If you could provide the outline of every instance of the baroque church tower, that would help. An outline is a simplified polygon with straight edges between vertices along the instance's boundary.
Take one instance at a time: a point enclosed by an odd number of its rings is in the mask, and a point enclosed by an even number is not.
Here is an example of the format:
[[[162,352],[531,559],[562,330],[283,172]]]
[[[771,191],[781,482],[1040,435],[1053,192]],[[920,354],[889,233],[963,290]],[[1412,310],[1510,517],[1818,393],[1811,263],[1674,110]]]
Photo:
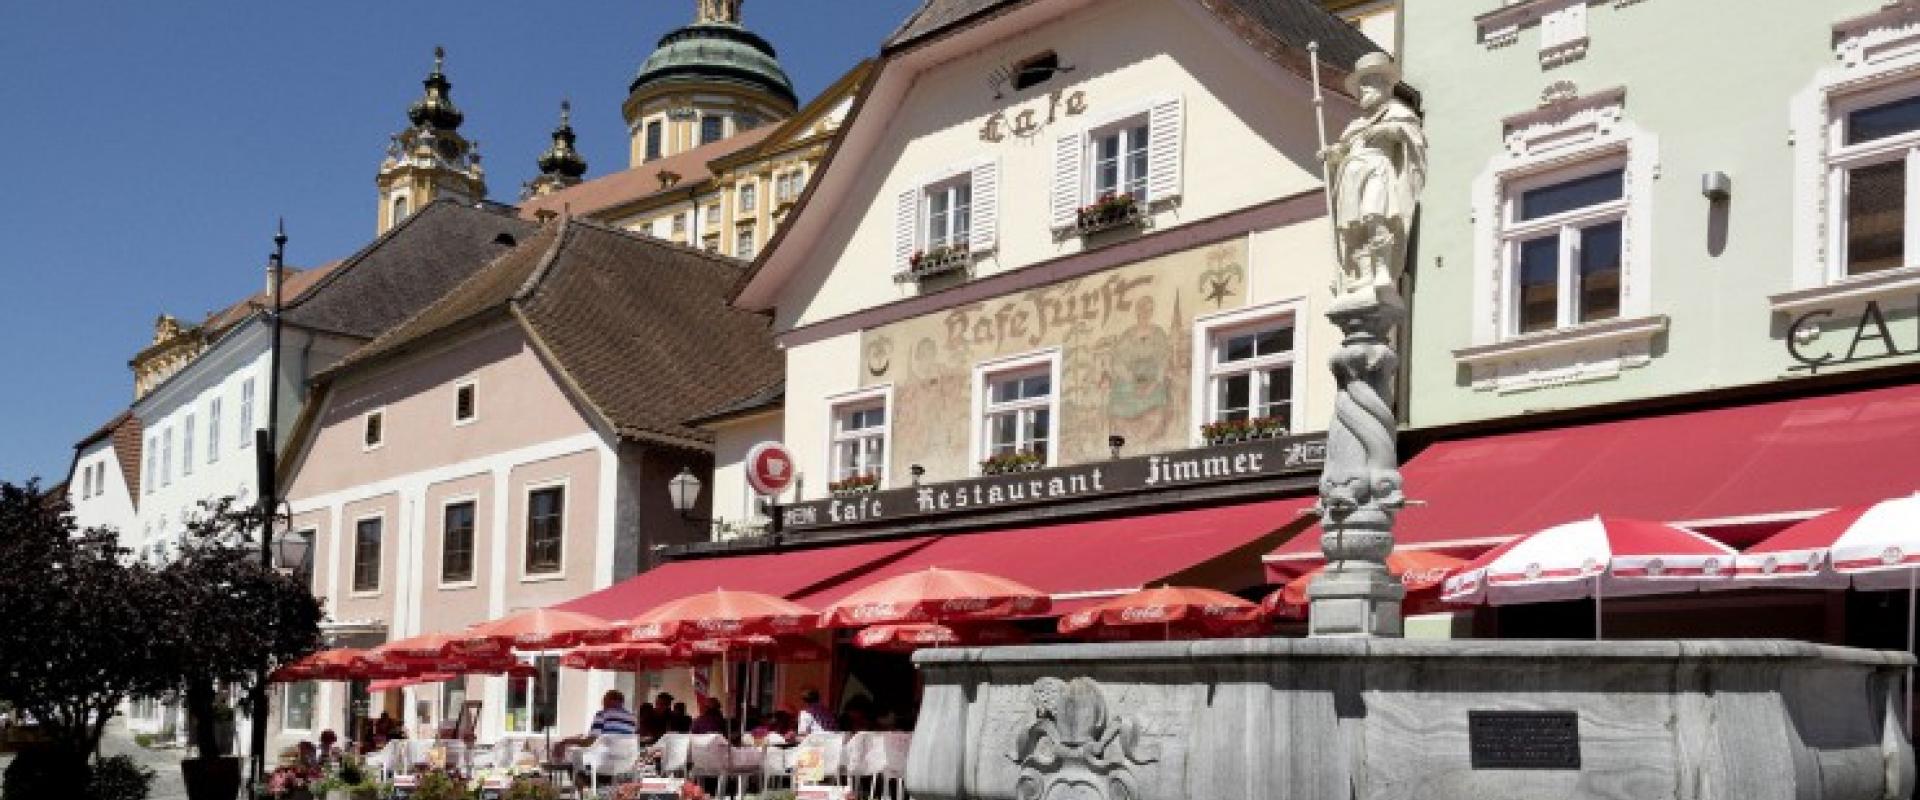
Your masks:
[[[538,157],[537,164],[540,174],[528,182],[523,189],[522,201],[553,193],[580,183],[588,168],[587,163],[575,147],[576,136],[570,122],[571,114],[570,101],[561,101],[559,124],[552,133],[552,142],[549,148]]]
[[[630,164],[637,166],[790,117],[797,110],[797,98],[770,42],[741,26],[741,0],[696,0],[695,23],[666,34],[638,71],[622,109],[631,137]]]
[[[451,85],[444,73],[445,49],[436,47],[433,71],[423,80],[424,95],[408,109],[409,127],[394,135],[376,178],[379,193],[378,232],[383,233],[412,213],[441,196],[448,196],[471,202],[483,200],[487,193],[477,142],[468,141],[457,131],[465,118],[450,99]]]

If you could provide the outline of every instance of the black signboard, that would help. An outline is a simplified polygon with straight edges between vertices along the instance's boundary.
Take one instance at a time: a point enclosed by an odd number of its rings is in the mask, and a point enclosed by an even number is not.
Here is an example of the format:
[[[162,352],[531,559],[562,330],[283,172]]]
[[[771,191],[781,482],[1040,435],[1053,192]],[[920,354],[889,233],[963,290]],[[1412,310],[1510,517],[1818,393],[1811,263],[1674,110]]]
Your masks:
[[[1581,765],[1577,711],[1516,711],[1468,710],[1469,742],[1472,769],[1510,769],[1579,770]]]
[[[1060,467],[848,495],[781,507],[784,531],[791,532],[926,519],[934,517],[1012,509],[1026,506],[1083,500],[1128,493],[1246,480],[1318,473],[1325,459],[1325,434],[1255,440]]]

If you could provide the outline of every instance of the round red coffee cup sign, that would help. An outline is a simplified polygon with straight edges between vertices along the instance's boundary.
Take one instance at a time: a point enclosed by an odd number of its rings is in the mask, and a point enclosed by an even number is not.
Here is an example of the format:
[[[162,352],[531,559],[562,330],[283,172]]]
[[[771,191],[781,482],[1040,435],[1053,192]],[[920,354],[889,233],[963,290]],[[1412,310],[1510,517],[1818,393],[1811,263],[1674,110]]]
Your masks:
[[[750,486],[757,492],[764,495],[775,495],[784,491],[792,482],[795,472],[795,463],[790,453],[781,443],[768,441],[757,444],[747,454],[747,479]]]

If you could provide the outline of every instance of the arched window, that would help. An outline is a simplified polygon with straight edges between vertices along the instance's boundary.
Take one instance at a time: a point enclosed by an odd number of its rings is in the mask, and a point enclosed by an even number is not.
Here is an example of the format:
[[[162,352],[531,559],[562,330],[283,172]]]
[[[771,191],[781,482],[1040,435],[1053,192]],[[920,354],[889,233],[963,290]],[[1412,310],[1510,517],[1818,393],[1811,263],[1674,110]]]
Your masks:
[[[392,211],[390,225],[396,225],[406,218],[410,211],[408,198],[404,196],[400,196],[393,199]]]

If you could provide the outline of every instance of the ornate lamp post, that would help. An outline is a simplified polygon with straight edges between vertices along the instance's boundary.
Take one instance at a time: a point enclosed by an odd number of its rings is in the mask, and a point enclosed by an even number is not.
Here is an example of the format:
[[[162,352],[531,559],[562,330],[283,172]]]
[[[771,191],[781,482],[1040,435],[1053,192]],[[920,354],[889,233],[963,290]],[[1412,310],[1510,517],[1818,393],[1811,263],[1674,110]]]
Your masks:
[[[670,481],[668,487],[674,508],[679,512],[684,519],[693,520],[692,511],[696,506],[702,483],[688,468],[684,468]]]
[[[1345,85],[1359,102],[1362,113],[1331,146],[1326,142],[1317,42],[1309,49],[1338,272],[1328,316],[1343,332],[1342,344],[1329,359],[1338,390],[1328,435],[1318,508],[1323,526],[1322,549],[1328,568],[1310,589],[1310,634],[1316,636],[1400,636],[1403,588],[1388,572],[1385,562],[1392,549],[1394,516],[1408,501],[1402,493],[1397,451],[1397,416],[1392,402],[1399,359],[1391,335],[1407,314],[1397,284],[1405,267],[1410,230],[1426,174],[1426,142],[1418,115],[1392,95],[1400,74],[1391,58],[1378,51],[1359,58]]]

